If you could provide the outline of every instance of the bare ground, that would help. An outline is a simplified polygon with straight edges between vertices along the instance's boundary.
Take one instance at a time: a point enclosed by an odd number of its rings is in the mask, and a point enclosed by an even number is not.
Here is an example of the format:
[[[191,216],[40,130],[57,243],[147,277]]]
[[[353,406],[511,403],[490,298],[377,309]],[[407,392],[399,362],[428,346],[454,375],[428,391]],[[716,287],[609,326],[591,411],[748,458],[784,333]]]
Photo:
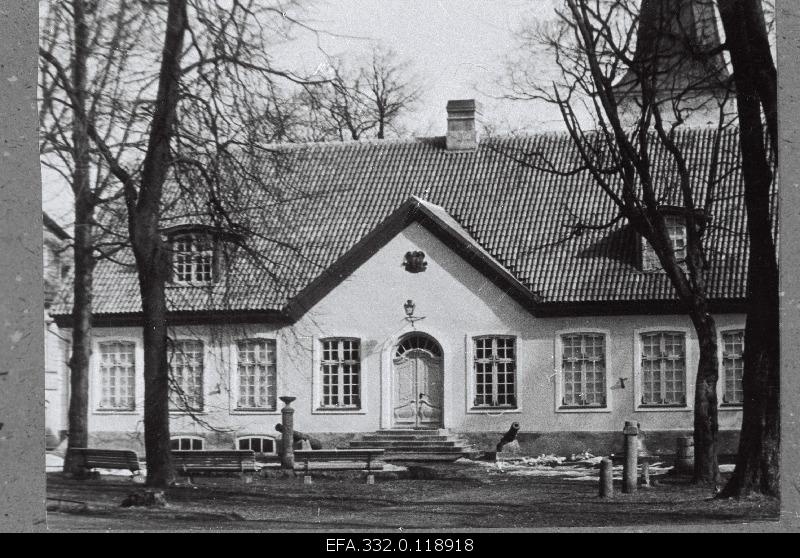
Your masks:
[[[128,494],[143,491],[143,487],[123,477],[104,477],[92,480],[70,480],[57,473],[47,474],[48,528],[52,530],[276,530],[408,530],[515,529],[686,525],[711,523],[722,527],[778,520],[779,500],[757,497],[744,500],[713,500],[713,488],[692,486],[684,480],[661,477],[656,486],[640,489],[634,494],[621,494],[618,482],[614,499],[599,499],[597,482],[571,480],[567,475],[519,476],[479,467],[451,464],[417,467],[405,475],[386,474],[368,486],[358,473],[317,474],[312,485],[304,485],[298,476],[258,478],[248,485],[236,478],[207,478],[197,480],[193,487],[185,483],[166,489],[167,508],[121,508],[120,504]]]

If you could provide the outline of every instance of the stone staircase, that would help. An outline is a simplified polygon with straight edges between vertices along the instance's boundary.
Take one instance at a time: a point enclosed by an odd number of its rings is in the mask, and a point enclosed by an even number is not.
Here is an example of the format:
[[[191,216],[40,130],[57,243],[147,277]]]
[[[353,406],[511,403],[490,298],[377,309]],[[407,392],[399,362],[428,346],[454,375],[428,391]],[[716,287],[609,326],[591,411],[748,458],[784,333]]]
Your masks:
[[[361,435],[349,443],[349,448],[354,449],[379,448],[385,449],[384,461],[454,461],[461,457],[476,457],[480,452],[466,440],[456,435],[449,433],[447,429],[387,429]]]

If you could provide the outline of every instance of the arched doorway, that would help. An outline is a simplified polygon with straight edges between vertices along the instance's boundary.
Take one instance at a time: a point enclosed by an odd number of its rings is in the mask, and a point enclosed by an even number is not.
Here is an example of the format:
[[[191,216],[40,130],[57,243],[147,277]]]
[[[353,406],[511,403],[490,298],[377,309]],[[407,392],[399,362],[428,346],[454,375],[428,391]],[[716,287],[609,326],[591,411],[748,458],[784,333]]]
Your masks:
[[[392,426],[396,428],[437,428],[442,426],[443,410],[443,356],[441,346],[430,336],[420,333],[412,333],[402,338],[395,348],[393,359],[393,402]]]

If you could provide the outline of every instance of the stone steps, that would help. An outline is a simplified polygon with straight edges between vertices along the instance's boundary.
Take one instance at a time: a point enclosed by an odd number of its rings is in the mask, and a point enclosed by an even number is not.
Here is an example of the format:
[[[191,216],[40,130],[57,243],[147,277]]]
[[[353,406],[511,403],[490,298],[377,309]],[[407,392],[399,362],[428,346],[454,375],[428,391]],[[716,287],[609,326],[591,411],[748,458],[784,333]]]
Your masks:
[[[463,456],[470,456],[475,455],[476,451],[469,442],[456,435],[451,434],[445,429],[388,429],[366,434],[350,442],[349,446],[354,449],[377,448],[386,450],[384,461],[453,461]]]

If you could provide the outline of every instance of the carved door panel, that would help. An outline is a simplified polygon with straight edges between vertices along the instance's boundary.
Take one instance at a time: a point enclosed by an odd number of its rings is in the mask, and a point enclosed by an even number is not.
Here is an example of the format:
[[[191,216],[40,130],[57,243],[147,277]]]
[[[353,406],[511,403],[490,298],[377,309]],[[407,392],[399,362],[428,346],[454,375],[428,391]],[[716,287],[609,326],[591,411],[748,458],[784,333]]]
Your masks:
[[[403,358],[395,361],[394,366],[394,393],[393,424],[397,427],[412,427],[416,425],[416,416],[417,412],[416,405],[415,384],[416,364],[415,359],[409,359]]]
[[[443,374],[441,349],[436,342],[426,336],[419,335],[407,338],[398,346],[394,361],[393,426],[399,428],[413,428],[418,427],[433,428],[442,426],[443,390]]]
[[[435,358],[425,353],[420,353],[416,356],[418,391],[417,419],[418,426],[429,427],[436,427],[441,426],[442,420],[442,374],[441,359]]]

